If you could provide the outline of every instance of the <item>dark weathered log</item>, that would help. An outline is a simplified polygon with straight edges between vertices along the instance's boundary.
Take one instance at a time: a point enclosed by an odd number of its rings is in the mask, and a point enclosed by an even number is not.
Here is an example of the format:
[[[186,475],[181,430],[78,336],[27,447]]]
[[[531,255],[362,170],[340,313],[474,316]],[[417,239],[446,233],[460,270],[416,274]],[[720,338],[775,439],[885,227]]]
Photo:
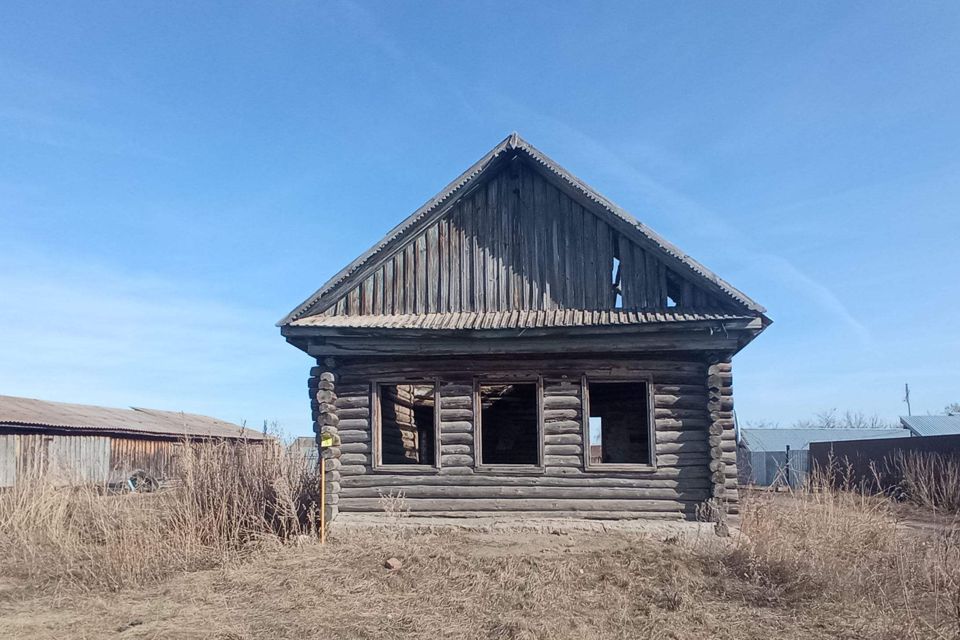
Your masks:
[[[441,431],[443,435],[457,433],[473,433],[474,429],[474,425],[470,422],[458,421],[451,422],[447,421],[441,421]]]
[[[462,485],[458,486],[422,485],[395,485],[396,490],[402,490],[406,499],[427,498],[463,499],[482,498],[492,499],[503,498],[518,498],[523,499],[536,498],[598,500],[616,499],[623,500],[704,500],[711,494],[706,487],[697,489],[681,490],[673,488],[594,487],[538,486],[482,486]],[[377,487],[348,487],[341,489],[341,496],[345,498],[375,498],[379,496]]]
[[[546,444],[544,447],[544,452],[548,458],[556,456],[577,456],[579,462],[580,457],[583,452],[583,448],[578,444]]]
[[[462,444],[444,444],[440,446],[442,455],[470,455],[473,451],[473,446]]]
[[[503,476],[499,474],[479,473],[468,479],[447,477],[435,474],[378,474],[350,478],[347,486],[356,488],[363,487],[368,488],[406,486],[480,486],[506,487],[519,486],[523,487],[538,486],[584,488],[617,487],[625,489],[670,488],[683,490],[708,489],[712,483],[704,471],[697,475],[685,476],[662,477],[656,473],[635,477],[613,477],[593,472],[562,476],[532,475]]]
[[[546,446],[555,445],[578,445],[582,444],[582,437],[579,433],[557,434],[551,434],[549,433],[544,436],[544,442]]]
[[[470,455],[441,455],[441,466],[444,467],[467,466],[474,466],[474,458]]]
[[[687,508],[683,501],[675,500],[620,500],[515,498],[491,499],[477,498],[455,499],[431,498],[413,498],[405,500],[405,506],[412,511],[445,511],[462,510],[495,512],[504,511],[617,511],[640,512],[682,512]],[[384,509],[380,498],[344,498],[339,502],[341,511],[377,512]],[[690,501],[694,504],[699,501]]]

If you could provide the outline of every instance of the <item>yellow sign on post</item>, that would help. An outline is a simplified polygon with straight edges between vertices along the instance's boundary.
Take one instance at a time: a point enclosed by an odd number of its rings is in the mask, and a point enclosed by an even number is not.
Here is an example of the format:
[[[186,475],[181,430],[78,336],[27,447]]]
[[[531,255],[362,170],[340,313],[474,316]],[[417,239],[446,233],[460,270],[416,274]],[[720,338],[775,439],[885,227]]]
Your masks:
[[[332,434],[326,433],[322,433],[320,440],[320,446],[323,448],[327,448],[333,446],[334,442],[334,438],[333,438]]]

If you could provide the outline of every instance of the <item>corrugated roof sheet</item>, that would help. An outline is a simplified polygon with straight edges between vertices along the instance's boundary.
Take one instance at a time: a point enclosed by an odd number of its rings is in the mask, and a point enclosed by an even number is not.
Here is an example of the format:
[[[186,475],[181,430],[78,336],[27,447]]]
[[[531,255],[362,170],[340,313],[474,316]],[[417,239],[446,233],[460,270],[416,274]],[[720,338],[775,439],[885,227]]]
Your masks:
[[[151,434],[180,436],[263,439],[262,433],[211,417],[187,413],[139,408],[126,409],[56,402],[0,395],[0,425],[138,434]]]
[[[743,428],[739,431],[747,447],[752,451],[784,451],[789,444],[791,450],[808,450],[811,442],[825,442],[887,438],[910,437],[910,431],[901,428],[885,429],[848,429],[826,428],[796,429],[792,428]]]
[[[597,204],[600,210],[625,222],[637,233],[677,260],[693,273],[715,286],[721,292],[747,309],[761,314],[766,311],[763,307],[687,254],[655,232],[544,154],[514,132],[506,138],[442,190],[394,228],[383,238],[327,281],[324,285],[277,324],[281,326],[294,324],[296,320],[307,314],[322,297],[331,292],[351,275],[363,268],[380,254],[390,243],[406,234],[429,214],[462,191],[500,156],[506,152],[519,151],[558,177],[589,200]]]
[[[300,327],[320,327],[451,330],[512,329],[537,328],[633,325],[656,323],[737,320],[752,320],[753,316],[713,313],[679,312],[658,312],[603,310],[557,309],[553,310],[488,312],[465,312],[422,314],[339,316],[309,316],[293,321],[290,325]]]
[[[900,420],[904,427],[921,436],[951,435],[960,434],[960,415],[925,415],[921,416],[901,416]]]

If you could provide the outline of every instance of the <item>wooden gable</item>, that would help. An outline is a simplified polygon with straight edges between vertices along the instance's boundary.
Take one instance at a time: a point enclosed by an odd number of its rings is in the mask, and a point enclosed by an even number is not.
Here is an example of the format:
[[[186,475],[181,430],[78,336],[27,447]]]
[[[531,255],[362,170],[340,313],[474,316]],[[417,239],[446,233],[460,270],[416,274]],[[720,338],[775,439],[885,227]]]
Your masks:
[[[687,310],[758,314],[763,309],[676,250],[637,222],[611,213],[610,205],[578,187],[583,183],[562,180],[527,144],[508,146],[466,172],[448,198],[435,198],[428,215],[413,215],[370,252],[333,279],[284,321],[315,315],[338,316],[422,314],[567,309],[600,310]]]

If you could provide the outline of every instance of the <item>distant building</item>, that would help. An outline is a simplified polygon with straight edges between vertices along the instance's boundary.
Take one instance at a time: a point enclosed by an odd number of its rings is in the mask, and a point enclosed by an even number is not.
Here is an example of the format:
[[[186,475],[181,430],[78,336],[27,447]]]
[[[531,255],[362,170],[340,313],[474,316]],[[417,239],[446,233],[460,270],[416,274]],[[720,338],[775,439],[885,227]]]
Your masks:
[[[292,452],[302,455],[307,462],[309,468],[313,468],[319,463],[319,452],[316,437],[309,436],[298,437],[289,445],[288,449]]]
[[[266,437],[262,433],[207,416],[140,408],[125,409],[55,402],[0,395],[0,487],[9,487],[26,478],[43,476],[63,484],[89,483],[103,485],[125,482],[136,471],[158,480],[168,476],[185,443],[219,440],[264,442]]]
[[[900,421],[903,427],[911,432],[914,436],[923,436],[960,435],[960,415],[952,414],[950,415],[931,415],[909,416],[901,416]]]
[[[788,473],[790,485],[796,486],[804,481],[808,468],[808,454],[811,443],[910,437],[912,432],[905,428],[876,429],[812,428],[741,428],[738,464],[741,470],[741,480],[746,483],[763,486],[786,482]]]

